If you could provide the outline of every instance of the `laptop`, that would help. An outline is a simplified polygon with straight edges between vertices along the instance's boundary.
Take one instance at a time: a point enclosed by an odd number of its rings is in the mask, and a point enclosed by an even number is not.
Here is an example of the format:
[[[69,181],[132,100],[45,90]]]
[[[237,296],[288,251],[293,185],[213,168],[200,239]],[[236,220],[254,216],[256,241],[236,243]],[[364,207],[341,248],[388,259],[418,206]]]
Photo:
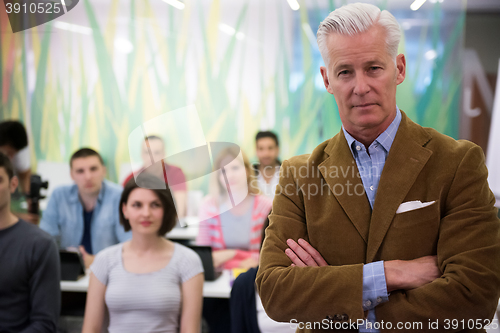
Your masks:
[[[201,259],[203,265],[204,271],[205,281],[213,281],[217,279],[222,273],[222,271],[214,268],[212,256],[212,248],[209,246],[199,246],[190,244],[187,246],[197,253]]]
[[[82,256],[79,252],[73,251],[64,250],[60,250],[59,253],[60,258],[61,274],[61,280],[70,281],[77,281],[81,277],[85,275],[85,267]]]

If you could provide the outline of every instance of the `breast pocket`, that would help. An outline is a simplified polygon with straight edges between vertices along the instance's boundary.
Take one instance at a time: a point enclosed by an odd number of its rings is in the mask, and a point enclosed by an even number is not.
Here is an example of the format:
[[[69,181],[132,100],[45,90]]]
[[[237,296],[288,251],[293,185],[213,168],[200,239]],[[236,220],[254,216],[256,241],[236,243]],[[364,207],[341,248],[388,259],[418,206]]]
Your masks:
[[[401,213],[395,215],[393,222],[393,227],[398,228],[405,228],[415,226],[424,225],[428,223],[432,224],[433,220],[438,225],[440,218],[439,205],[439,201],[437,200],[432,204],[425,207],[412,210]]]
[[[438,201],[426,207],[396,214],[388,231],[381,247],[381,259],[388,260],[400,259],[403,260],[409,260],[428,255],[432,255],[436,254],[438,236],[439,232],[440,217],[439,202]]]

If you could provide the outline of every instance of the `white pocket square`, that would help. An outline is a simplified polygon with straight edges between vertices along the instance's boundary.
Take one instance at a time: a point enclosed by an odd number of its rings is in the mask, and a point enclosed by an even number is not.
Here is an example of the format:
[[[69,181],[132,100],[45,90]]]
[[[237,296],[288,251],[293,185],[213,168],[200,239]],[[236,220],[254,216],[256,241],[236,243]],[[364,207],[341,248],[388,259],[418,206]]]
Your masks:
[[[426,207],[434,203],[435,203],[435,201],[427,202],[421,203],[423,202],[416,200],[418,201],[411,201],[402,203],[398,208],[396,212],[396,214],[398,214]]]

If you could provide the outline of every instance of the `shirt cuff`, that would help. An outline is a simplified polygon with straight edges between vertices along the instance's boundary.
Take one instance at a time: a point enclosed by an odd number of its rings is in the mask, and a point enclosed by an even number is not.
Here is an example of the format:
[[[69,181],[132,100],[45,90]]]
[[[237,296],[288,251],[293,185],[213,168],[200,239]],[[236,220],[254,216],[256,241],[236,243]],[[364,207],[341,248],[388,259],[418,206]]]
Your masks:
[[[378,305],[388,301],[388,295],[386,282],[385,277],[385,272],[384,268],[383,261],[377,261],[369,264],[365,264],[363,268],[363,295],[362,304],[364,311],[371,310],[375,308]]]

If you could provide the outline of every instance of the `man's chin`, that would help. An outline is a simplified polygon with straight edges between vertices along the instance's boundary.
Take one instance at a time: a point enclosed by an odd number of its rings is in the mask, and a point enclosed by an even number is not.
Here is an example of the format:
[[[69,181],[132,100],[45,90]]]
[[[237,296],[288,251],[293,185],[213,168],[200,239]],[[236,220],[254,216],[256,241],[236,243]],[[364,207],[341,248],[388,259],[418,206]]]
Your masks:
[[[99,193],[101,188],[102,187],[88,187],[90,188],[84,187],[86,188],[80,189],[80,193],[87,195],[95,195]]]

